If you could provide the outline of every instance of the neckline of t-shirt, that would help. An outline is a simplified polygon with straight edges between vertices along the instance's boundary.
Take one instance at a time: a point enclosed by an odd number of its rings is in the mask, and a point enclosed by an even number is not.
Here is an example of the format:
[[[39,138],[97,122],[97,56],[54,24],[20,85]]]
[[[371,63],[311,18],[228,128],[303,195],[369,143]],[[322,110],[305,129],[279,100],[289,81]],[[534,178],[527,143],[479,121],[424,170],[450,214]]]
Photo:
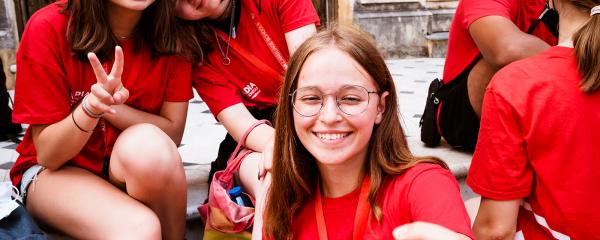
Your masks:
[[[575,49],[572,47],[562,46],[557,45],[553,46],[550,48],[556,51],[572,51]]]
[[[573,54],[574,54],[574,48],[570,47],[562,46],[551,46],[550,48],[546,50],[544,55],[547,54],[549,54],[555,56],[569,56]]]
[[[359,186],[351,192],[343,196],[330,198],[323,196],[322,197],[323,206],[325,206],[328,208],[338,208],[338,205],[341,209],[342,208],[347,204],[356,204],[361,190],[360,186]]]

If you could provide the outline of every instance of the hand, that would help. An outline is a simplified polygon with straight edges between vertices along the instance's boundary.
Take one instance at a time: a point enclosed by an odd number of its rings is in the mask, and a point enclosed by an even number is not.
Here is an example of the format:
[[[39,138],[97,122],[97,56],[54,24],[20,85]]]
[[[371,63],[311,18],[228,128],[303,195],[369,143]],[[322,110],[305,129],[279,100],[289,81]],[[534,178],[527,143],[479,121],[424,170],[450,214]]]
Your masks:
[[[442,226],[435,224],[424,222],[415,222],[407,224],[398,227],[393,230],[393,235],[396,240],[434,240],[443,239],[454,240],[469,239],[469,238],[459,233],[457,233]]]
[[[273,160],[274,142],[274,134],[268,141],[262,153],[262,158],[260,162],[259,160],[259,179],[263,178],[267,173],[271,171],[272,167]]]
[[[92,52],[88,53],[88,58],[96,76],[97,82],[91,88],[91,93],[88,97],[86,107],[91,111],[95,113],[104,113],[106,112],[116,114],[116,110],[110,106],[124,103],[129,98],[129,92],[123,85],[121,80],[122,72],[123,72],[124,58],[122,50],[120,46],[115,46],[115,60],[110,73],[108,76],[96,55]]]

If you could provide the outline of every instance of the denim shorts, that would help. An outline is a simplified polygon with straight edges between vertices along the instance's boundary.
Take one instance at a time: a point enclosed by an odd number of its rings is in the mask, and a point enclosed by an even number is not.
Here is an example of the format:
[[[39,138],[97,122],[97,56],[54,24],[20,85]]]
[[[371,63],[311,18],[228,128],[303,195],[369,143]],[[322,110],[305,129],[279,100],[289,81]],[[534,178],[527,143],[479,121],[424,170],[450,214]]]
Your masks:
[[[39,165],[34,165],[24,172],[21,182],[20,187],[20,195],[22,199],[23,205],[26,202],[27,190],[30,184],[34,184],[35,186],[35,181],[37,181],[37,177],[39,173],[45,169],[43,166]]]
[[[29,214],[24,206],[19,203],[19,207],[14,210],[10,215],[0,220],[0,239],[16,239],[39,240],[47,240],[48,238],[44,233],[37,225],[33,219]]]

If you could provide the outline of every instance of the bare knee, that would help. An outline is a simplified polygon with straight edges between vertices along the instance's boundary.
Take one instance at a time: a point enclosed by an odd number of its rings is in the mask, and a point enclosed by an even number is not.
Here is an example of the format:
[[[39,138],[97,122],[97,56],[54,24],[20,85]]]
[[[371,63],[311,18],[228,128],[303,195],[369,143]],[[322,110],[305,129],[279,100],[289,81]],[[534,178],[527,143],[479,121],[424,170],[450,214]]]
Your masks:
[[[164,132],[154,125],[148,124],[138,124],[127,129],[121,134],[116,142],[112,152],[111,161],[118,161],[114,164],[119,164],[128,175],[134,175],[137,177],[148,179],[150,181],[154,180],[163,181],[165,177],[169,177],[174,171],[183,171],[183,167],[180,156],[175,145],[169,137]]]

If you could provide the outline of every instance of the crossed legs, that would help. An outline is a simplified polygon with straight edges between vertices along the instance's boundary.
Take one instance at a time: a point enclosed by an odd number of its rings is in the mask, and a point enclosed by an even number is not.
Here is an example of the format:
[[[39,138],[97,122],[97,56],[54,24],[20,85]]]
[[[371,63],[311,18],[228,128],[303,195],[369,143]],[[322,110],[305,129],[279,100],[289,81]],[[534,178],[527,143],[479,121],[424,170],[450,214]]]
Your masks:
[[[95,239],[175,239],[183,239],[185,234],[186,190],[186,181],[182,163],[175,145],[167,135],[155,126],[148,124],[139,124],[126,129],[119,137],[113,149],[109,171],[110,183],[86,170],[74,167],[65,166],[56,171],[44,170],[38,176],[38,180],[28,187],[27,207],[34,217],[43,223],[76,238]]]

